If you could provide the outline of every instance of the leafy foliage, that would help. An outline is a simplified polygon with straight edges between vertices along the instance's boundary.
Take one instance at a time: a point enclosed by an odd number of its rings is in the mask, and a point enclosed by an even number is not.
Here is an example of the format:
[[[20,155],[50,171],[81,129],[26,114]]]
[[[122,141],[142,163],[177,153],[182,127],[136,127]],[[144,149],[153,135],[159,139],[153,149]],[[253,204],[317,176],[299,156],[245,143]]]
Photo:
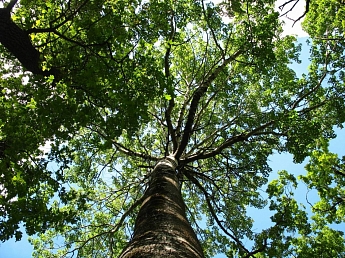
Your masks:
[[[345,252],[342,233],[331,228],[330,223],[344,223],[344,173],[342,161],[327,150],[327,142],[335,136],[332,126],[344,123],[344,96],[343,55],[342,8],[338,1],[311,1],[304,28],[311,34],[311,62],[308,73],[298,78],[289,64],[299,61],[300,47],[292,36],[282,37],[278,11],[274,11],[274,1],[224,1],[217,5],[207,1],[91,1],[21,1],[13,10],[11,18],[20,28],[28,33],[32,43],[41,55],[40,66],[43,71],[57,71],[54,75],[46,76],[23,71],[20,63],[3,47],[1,56],[0,155],[0,217],[0,239],[21,238],[20,222],[29,235],[38,234],[38,238],[32,239],[35,248],[34,257],[62,257],[76,254],[80,257],[117,257],[133,233],[134,220],[155,163],[171,153],[180,161],[177,170],[189,218],[202,244],[206,258],[222,252],[229,257],[283,257],[294,256],[312,257],[323,252],[332,257]],[[274,152],[290,152],[298,163],[311,156],[306,175],[299,178],[320,193],[320,201],[312,206],[313,217],[294,199],[293,191],[298,185],[298,178],[282,170],[278,178],[267,184],[271,171],[266,159]],[[268,206],[272,213],[272,226],[256,233],[247,208],[262,209]],[[38,147],[50,143],[50,149],[46,154]],[[333,18],[321,16],[321,7]],[[249,240],[253,246],[243,244]]]

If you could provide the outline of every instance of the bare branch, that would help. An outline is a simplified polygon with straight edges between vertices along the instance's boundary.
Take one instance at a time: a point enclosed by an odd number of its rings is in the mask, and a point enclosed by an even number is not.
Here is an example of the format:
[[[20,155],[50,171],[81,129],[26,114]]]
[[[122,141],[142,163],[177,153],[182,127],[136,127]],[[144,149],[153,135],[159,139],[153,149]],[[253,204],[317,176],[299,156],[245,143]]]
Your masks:
[[[291,8],[289,10],[279,16],[283,16],[292,11],[299,1],[300,0],[291,0],[287,1],[283,4],[278,7],[282,12],[285,7],[286,6],[291,3],[294,2],[295,2]]]
[[[150,111],[147,112],[152,116],[158,121],[161,126],[167,127],[167,126],[159,116]]]
[[[326,70],[320,79],[317,85],[316,85],[309,91],[304,94],[297,100],[292,104],[291,108],[292,110],[298,107],[299,103],[316,91],[318,89],[321,87],[322,83],[325,78],[327,74],[327,72]]]
[[[298,18],[295,20],[293,25],[304,17],[309,11],[310,0],[306,0],[306,5],[304,13]]]
[[[186,170],[185,176],[194,184],[201,190],[205,197],[205,199],[207,203],[207,205],[212,216],[216,222],[219,227],[223,230],[223,232],[236,242],[238,246],[242,249],[247,253],[250,253],[248,249],[245,248],[245,247],[240,240],[231,233],[223,226],[216,213],[212,205],[211,201],[212,197],[208,194],[207,190],[200,184],[198,180],[195,179],[192,175],[188,173],[188,170]]]
[[[217,47],[220,51],[223,58],[224,60],[225,56],[224,51],[223,49],[218,42],[218,40],[217,39],[214,31],[210,25],[208,17],[209,17],[207,13],[206,12],[205,8],[204,1],[202,1],[203,13],[207,24],[211,32],[212,37]]]
[[[145,154],[136,152],[126,147],[119,143],[114,140],[112,142],[116,147],[119,151],[129,156],[142,158],[145,159],[153,161],[159,161],[160,159],[156,157],[154,157],[150,155]]]
[[[8,10],[8,12],[11,12],[13,8],[18,1],[19,0],[11,0],[9,4],[6,6],[6,10]]]
[[[192,131],[192,132],[196,130],[199,126],[199,125],[202,115],[206,110],[209,105],[213,99],[219,92],[220,91],[215,91],[208,100],[207,100],[205,105],[203,105],[199,112],[196,115],[196,116],[194,124]]]
[[[133,211],[137,206],[143,202],[144,198],[144,196],[142,196],[142,197],[135,201],[128,210],[124,213],[122,215],[118,222],[111,231],[104,231],[94,235],[84,241],[75,241],[76,243],[81,242],[82,242],[82,244],[67,252],[66,253],[66,254],[73,253],[79,250],[85,246],[88,242],[92,241],[97,238],[102,236],[103,235],[113,233],[117,231],[122,226],[124,221]]]
[[[189,92],[190,88],[188,87],[187,91],[184,96],[184,101],[180,110],[179,116],[176,128],[176,133],[178,134],[182,133],[180,132],[182,125],[182,124],[184,117],[186,109],[186,108],[191,98],[191,96],[189,96]],[[173,150],[176,151],[176,149]]]
[[[279,16],[284,16],[288,14],[289,12],[293,11],[293,10],[296,6],[298,4],[299,0],[290,0],[288,1],[287,1],[283,4],[279,6],[279,8],[282,12],[285,7],[286,6],[291,3],[294,2],[294,3],[291,8],[284,13]],[[290,20],[294,21],[293,26],[300,20],[308,13],[310,8],[310,4],[311,0],[305,0],[306,4],[305,6],[305,10],[302,15],[297,18],[298,19],[293,19],[289,18]]]
[[[213,157],[219,154],[225,149],[236,143],[241,142],[248,140],[251,136],[257,135],[268,134],[274,134],[274,132],[263,132],[261,131],[265,129],[271,125],[274,124],[274,120],[272,120],[247,133],[242,133],[232,137],[231,138],[226,140],[220,145],[213,150],[209,152],[196,154],[189,157],[184,160],[183,159],[183,163],[189,163],[199,159],[206,159],[212,157]]]
[[[50,25],[64,16],[65,17],[63,21],[60,23],[52,27],[48,28],[41,28],[43,29],[36,28],[32,28],[27,31],[28,33],[32,33],[51,32],[56,32],[56,30],[65,24],[69,21],[73,19],[76,15],[89,1],[90,0],[85,0],[87,1],[82,2],[70,15],[66,17],[65,13],[64,13],[59,17],[50,23]]]
[[[212,133],[200,142],[196,144],[193,145],[193,146],[187,154],[188,156],[188,154],[193,152],[194,150],[198,149],[203,145],[208,142],[213,138],[220,132],[227,128],[229,125],[227,124],[217,129]]]

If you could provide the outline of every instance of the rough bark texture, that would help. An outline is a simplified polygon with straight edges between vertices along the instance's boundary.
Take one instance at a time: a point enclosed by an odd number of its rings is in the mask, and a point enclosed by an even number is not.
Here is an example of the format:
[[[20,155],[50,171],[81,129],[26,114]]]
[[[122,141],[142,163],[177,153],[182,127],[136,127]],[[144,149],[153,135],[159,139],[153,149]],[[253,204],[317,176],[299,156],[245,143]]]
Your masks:
[[[178,180],[175,171],[176,163],[170,159],[165,159],[158,162],[152,174],[148,189],[146,190],[143,203],[141,207],[136,220],[133,238],[129,244],[123,251],[119,258],[139,257],[191,257],[195,258],[200,257],[204,257],[200,244],[194,232],[186,218],[185,207],[181,194]]]

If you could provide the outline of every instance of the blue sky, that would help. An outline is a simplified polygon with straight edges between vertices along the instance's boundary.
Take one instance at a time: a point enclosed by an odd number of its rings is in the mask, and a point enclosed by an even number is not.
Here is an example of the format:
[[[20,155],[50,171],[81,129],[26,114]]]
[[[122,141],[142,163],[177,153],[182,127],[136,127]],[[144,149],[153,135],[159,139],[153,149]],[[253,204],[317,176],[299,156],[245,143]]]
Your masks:
[[[4,243],[0,243],[0,257],[3,258],[27,258],[32,257],[31,254],[33,250],[32,246],[29,244],[28,240],[27,235],[24,235],[21,241],[17,242],[16,241],[12,239]]]

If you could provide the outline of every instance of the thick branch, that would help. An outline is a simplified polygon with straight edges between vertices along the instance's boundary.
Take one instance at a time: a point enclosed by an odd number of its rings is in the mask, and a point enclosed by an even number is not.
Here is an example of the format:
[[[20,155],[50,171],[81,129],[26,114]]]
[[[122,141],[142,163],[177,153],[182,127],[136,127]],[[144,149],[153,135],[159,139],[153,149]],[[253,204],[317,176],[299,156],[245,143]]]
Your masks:
[[[202,107],[199,112],[195,115],[194,124],[192,129],[192,133],[193,132],[198,129],[200,122],[201,118],[202,118],[204,113],[207,109],[211,102],[219,92],[220,91],[215,91]],[[212,115],[211,113],[211,115],[210,118]]]
[[[6,9],[10,12],[11,12],[13,8],[18,1],[19,0],[11,0],[10,2],[6,7]]]
[[[343,177],[345,177],[345,173],[344,172],[340,170],[335,168],[336,167],[332,167],[332,169],[334,172],[334,173]]]
[[[53,74],[53,71],[43,71],[40,66],[40,53],[36,50],[31,41],[29,37],[27,32],[23,30],[14,23],[11,18],[10,14],[11,6],[13,7],[16,1],[11,1],[7,8],[0,8],[0,42],[12,55],[16,57],[23,66],[34,74],[47,76]]]
[[[174,152],[177,148],[177,141],[175,132],[172,125],[171,117],[171,113],[174,106],[175,105],[174,100],[174,96],[171,96],[168,107],[165,113],[166,121],[166,123],[168,127],[168,131],[167,142],[166,151],[165,155],[169,155],[168,151],[169,137],[170,135],[172,140]],[[171,42],[173,41],[175,34],[174,17],[173,12],[170,19],[170,25],[171,29],[168,41],[167,43],[168,47],[166,51],[164,63],[165,69],[165,76],[167,80],[167,82],[169,81],[170,73],[170,68],[169,59],[171,51]]]
[[[213,73],[210,74],[206,80],[202,82],[202,83],[195,92],[194,92],[189,111],[181,142],[180,141],[180,145],[175,153],[176,160],[177,159],[179,159],[184,151],[188,143],[191,134],[195,116],[197,108],[199,104],[201,97],[203,97],[211,83],[216,79],[220,72],[224,70],[227,65],[232,61],[236,59],[243,51],[244,50],[239,50],[227,59],[223,61],[223,63],[215,69]]]
[[[59,71],[54,68],[48,71],[43,71],[40,66],[41,61],[39,52],[33,45],[28,34],[32,33],[49,32],[54,33],[60,37],[68,41],[83,47],[87,47],[79,42],[73,40],[58,32],[57,29],[67,22],[75,17],[75,14],[84,6],[85,6],[88,0],[84,1],[75,11],[62,22],[54,27],[41,29],[37,28],[32,28],[26,31],[23,30],[19,27],[11,20],[10,13],[12,9],[17,2],[17,0],[13,0],[4,8],[0,9],[0,43],[6,47],[10,53],[14,55],[26,69],[37,75],[42,75],[46,76],[53,75],[56,77],[59,77]],[[104,43],[91,45],[103,45]]]
[[[298,111],[299,116],[302,116],[320,107],[321,107],[327,103],[326,99],[325,101],[324,99],[323,101],[313,106],[306,108],[302,110]]]
[[[166,121],[168,128],[168,134],[167,145],[169,142],[169,135],[170,135],[172,140],[173,146],[173,151],[175,151],[176,150],[178,145],[177,142],[176,133],[173,127],[171,119],[171,113],[173,108],[175,104],[174,102],[174,98],[173,95],[169,101],[169,105],[165,113]],[[166,153],[167,156],[170,153]]]
[[[264,239],[264,242],[261,247],[255,250],[248,253],[244,258],[245,258],[256,257],[252,255],[254,255],[261,252],[265,251],[267,246],[267,239],[268,238]]]

